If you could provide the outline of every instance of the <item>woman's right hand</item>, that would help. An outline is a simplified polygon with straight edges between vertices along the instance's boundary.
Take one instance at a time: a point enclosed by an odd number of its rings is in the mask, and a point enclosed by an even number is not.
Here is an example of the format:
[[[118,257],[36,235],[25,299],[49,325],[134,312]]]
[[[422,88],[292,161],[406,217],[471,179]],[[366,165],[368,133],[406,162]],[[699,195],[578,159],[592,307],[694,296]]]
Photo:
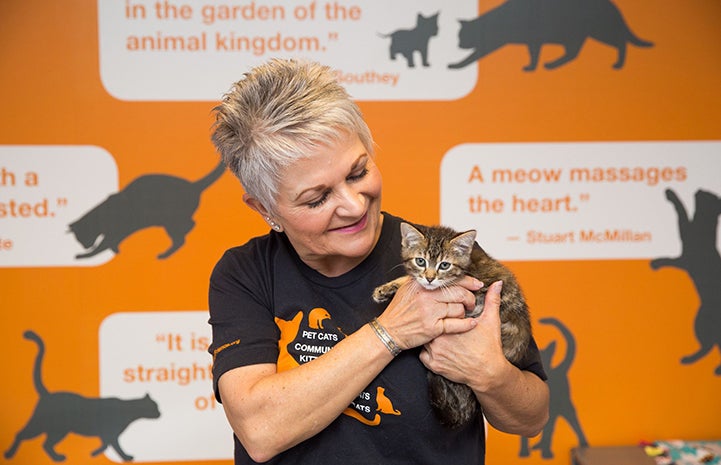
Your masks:
[[[409,279],[400,287],[384,312],[378,317],[378,321],[386,330],[401,349],[408,349],[423,345],[444,333],[448,334],[461,333],[468,331],[477,324],[474,318],[465,318],[465,312],[474,309],[476,302],[476,298],[473,292],[481,288],[484,284],[472,277],[467,276],[453,286],[431,290],[425,289],[413,279]]]

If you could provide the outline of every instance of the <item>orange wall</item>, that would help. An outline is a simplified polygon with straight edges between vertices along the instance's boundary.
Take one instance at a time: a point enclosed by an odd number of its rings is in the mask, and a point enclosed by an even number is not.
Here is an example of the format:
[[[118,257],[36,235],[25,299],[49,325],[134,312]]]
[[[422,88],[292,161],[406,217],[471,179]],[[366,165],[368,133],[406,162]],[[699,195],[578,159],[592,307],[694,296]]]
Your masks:
[[[439,166],[444,154],[457,144],[491,142],[644,141],[721,140],[721,4],[717,2],[616,1],[635,32],[656,42],[651,50],[629,46],[626,67],[618,72],[610,68],[616,52],[590,39],[576,61],[553,71],[522,72],[528,53],[521,46],[508,46],[478,61],[478,83],[469,95],[453,101],[365,101],[359,102],[378,144],[378,161],[384,176],[384,209],[421,223],[439,222]],[[682,365],[678,360],[698,348],[692,325],[700,301],[688,276],[678,269],[651,270],[648,260],[517,261],[509,264],[524,286],[535,320],[551,315],[563,321],[576,336],[577,354],[570,372],[571,396],[586,436],[592,445],[635,444],[642,440],[677,438],[708,439],[721,437],[721,377],[712,373],[721,362],[718,349],[692,365]],[[98,330],[105,317],[120,312],[193,311],[206,309],[207,276],[223,250],[264,232],[267,227],[241,204],[239,184],[227,173],[204,193],[185,245],[166,261],[154,257],[168,246],[168,237],[158,228],[142,230],[122,243],[121,252],[99,266],[8,266],[0,268],[0,350],[4,355],[4,382],[0,388],[0,444],[6,449],[29,418],[38,400],[30,378],[36,348],[21,336],[29,328],[41,335],[47,348],[42,374],[49,389],[99,396]],[[94,145],[111,153],[118,167],[118,190],[143,174],[164,173],[195,180],[217,163],[209,138],[213,102],[121,101],[106,93],[99,75],[97,7],[94,1],[55,2],[7,0],[0,3],[0,103],[0,145]],[[562,419],[553,437],[554,459],[542,459],[537,451],[525,459],[518,458],[519,438],[492,431],[488,448],[488,463],[564,464],[578,440]],[[88,458],[98,441],[70,434],[57,448],[69,457],[66,463],[108,463],[107,457]],[[50,463],[38,439],[24,442],[10,463]],[[536,337],[541,347],[558,339],[558,359],[565,347],[560,335],[549,326],[535,324]],[[559,46],[545,46],[541,63],[562,54]],[[671,215],[671,206],[661,203],[647,215]],[[0,239],[12,233],[0,217]],[[721,155],[708,169],[721,174]],[[480,2],[479,13],[489,9],[491,2]]]

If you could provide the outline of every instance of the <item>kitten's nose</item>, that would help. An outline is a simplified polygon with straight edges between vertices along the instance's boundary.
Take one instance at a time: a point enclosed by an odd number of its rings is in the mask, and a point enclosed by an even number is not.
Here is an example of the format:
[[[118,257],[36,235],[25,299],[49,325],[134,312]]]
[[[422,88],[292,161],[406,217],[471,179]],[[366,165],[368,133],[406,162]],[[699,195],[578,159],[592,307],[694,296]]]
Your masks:
[[[426,280],[429,282],[427,283],[431,283],[433,282],[435,278],[431,276],[427,276],[429,277],[426,277]]]

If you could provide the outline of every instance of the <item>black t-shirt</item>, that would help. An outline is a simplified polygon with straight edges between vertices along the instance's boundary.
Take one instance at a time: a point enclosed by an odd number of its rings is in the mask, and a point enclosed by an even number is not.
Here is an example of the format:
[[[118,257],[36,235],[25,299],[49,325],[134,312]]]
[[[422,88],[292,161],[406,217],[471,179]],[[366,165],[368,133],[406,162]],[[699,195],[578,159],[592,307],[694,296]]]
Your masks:
[[[385,213],[380,240],[370,255],[353,270],[339,277],[329,278],[317,272],[301,261],[284,234],[273,232],[227,251],[217,264],[210,279],[209,305],[213,339],[209,352],[214,356],[213,371],[215,396],[221,401],[217,383],[222,374],[233,368],[262,363],[276,363],[280,372],[310,361],[328,351],[339,341],[382,313],[386,304],[377,304],[370,298],[375,287],[403,274],[404,270],[400,263],[400,218]],[[321,464],[325,465],[412,464],[452,463],[456,465],[484,463],[485,445],[483,426],[480,421],[456,432],[441,426],[433,413],[428,396],[426,369],[418,359],[419,349],[403,351],[358,396],[344,412],[323,431],[272,459],[271,464]],[[535,342],[533,342],[522,367],[546,379]],[[235,437],[235,464],[255,464]]]

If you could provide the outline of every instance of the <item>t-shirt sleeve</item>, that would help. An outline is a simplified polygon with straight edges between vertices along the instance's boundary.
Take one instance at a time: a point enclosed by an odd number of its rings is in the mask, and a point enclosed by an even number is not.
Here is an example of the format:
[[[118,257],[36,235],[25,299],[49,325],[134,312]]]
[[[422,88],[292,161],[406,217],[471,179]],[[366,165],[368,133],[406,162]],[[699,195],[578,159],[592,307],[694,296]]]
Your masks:
[[[254,253],[252,247],[233,249],[226,252],[216,265],[211,275],[209,290],[209,320],[212,330],[212,342],[208,350],[213,358],[213,387],[217,400],[221,401],[218,385],[218,381],[223,374],[230,370],[238,367],[256,364],[277,362],[279,333],[272,311],[271,287],[268,282],[268,273],[263,271],[263,260]]]
[[[532,336],[523,359],[517,364],[518,368],[525,371],[529,371],[535,374],[545,381],[548,379],[544,369],[539,350],[534,338]]]

